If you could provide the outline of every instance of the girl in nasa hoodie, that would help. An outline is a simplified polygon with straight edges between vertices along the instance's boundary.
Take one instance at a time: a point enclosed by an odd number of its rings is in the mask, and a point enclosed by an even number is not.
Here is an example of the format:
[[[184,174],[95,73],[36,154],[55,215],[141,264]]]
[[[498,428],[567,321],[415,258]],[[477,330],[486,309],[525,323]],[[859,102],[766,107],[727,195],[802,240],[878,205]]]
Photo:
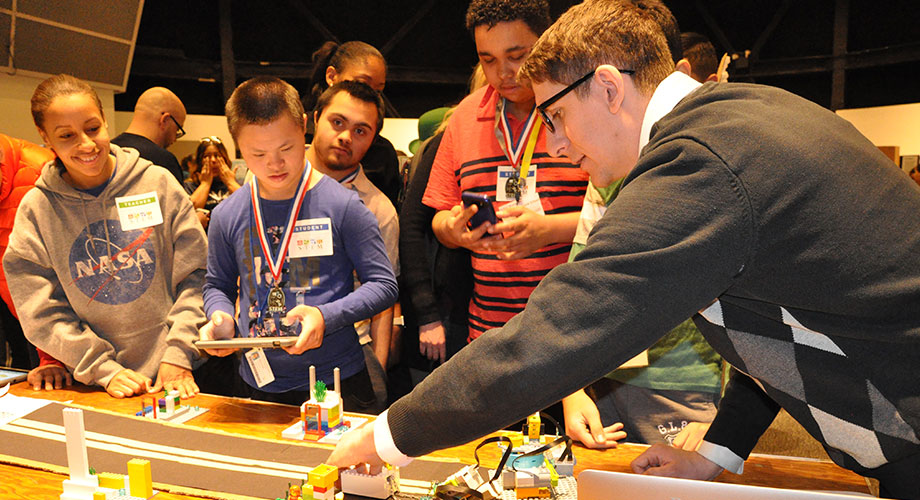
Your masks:
[[[32,98],[32,115],[44,142],[54,150],[58,158],[44,165],[35,189],[27,192],[20,205],[3,262],[11,294],[26,336],[35,346],[61,361],[80,383],[100,385],[117,398],[166,389],[178,389],[186,398],[199,392],[191,373],[202,361],[193,343],[198,337],[198,325],[204,322],[201,293],[206,264],[206,238],[188,197],[169,172],[139,157],[137,150],[110,145],[99,98],[88,84],[66,74],[42,81]]]

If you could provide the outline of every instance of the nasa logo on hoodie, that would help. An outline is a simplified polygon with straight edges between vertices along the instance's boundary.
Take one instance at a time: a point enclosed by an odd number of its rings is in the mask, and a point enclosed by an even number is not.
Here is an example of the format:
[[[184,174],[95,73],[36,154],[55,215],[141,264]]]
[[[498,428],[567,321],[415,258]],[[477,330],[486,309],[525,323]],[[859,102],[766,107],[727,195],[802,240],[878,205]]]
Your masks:
[[[89,235],[85,228],[75,240],[71,248],[69,261],[72,281],[90,300],[112,305],[124,304],[134,301],[146,291],[153,279],[156,268],[156,256],[153,244],[150,238],[153,232],[153,228],[122,231],[118,220],[102,220],[89,225]]]

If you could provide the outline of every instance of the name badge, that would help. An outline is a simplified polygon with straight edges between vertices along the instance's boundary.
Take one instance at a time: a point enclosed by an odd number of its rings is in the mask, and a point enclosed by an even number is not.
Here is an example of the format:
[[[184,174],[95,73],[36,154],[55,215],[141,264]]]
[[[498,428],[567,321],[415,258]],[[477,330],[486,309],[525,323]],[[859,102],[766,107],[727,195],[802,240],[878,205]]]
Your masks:
[[[264,354],[263,349],[259,348],[254,348],[245,353],[245,357],[250,368],[257,386],[260,388],[274,381],[275,379],[273,372]]]
[[[323,218],[297,220],[294,228],[288,251],[289,257],[294,258],[325,256],[329,256],[333,255],[333,243],[331,225],[331,219],[327,217]]]
[[[536,190],[536,166],[534,165],[529,169],[526,181],[517,179],[518,173],[512,166],[499,166],[497,172],[496,195],[496,201],[503,202],[515,202],[517,201],[512,194],[513,189],[509,189],[508,183],[511,178],[518,180],[521,191],[520,205],[525,205],[534,200],[539,200]]]
[[[116,205],[121,225],[123,231],[138,229],[155,226],[163,223],[163,219],[158,200],[158,196],[156,192],[150,192],[141,194],[115,198]]]

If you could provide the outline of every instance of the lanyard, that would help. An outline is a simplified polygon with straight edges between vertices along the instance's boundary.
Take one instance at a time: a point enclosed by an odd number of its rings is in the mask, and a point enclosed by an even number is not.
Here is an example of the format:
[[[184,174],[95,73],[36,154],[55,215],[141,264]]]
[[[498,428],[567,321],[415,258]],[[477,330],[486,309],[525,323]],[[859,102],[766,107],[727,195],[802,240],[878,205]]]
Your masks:
[[[514,197],[519,200],[521,185],[526,182],[528,176],[532,158],[541,127],[541,120],[537,119],[537,112],[535,107],[531,112],[515,148],[511,130],[505,112],[506,99],[502,98],[497,107],[495,133],[501,147],[506,156],[511,162],[516,171],[515,179],[511,186],[515,193]],[[523,137],[528,137],[525,143]],[[518,160],[521,160],[519,168]]]
[[[276,288],[280,282],[283,264],[293,232],[294,226],[306,194],[312,167],[307,159],[306,165],[295,196],[278,252],[277,258],[273,259],[271,255],[270,246],[267,239],[258,196],[258,184],[257,179],[250,183],[253,212],[262,251],[268,263]]]
[[[535,146],[535,139],[539,132],[539,121],[535,107],[531,112],[516,145],[505,113],[506,100],[502,98],[498,107],[497,112],[496,135],[503,150],[506,155],[511,162],[513,167],[517,168],[525,143],[532,152],[531,140]],[[528,132],[532,139],[525,142],[523,138],[528,136]]]

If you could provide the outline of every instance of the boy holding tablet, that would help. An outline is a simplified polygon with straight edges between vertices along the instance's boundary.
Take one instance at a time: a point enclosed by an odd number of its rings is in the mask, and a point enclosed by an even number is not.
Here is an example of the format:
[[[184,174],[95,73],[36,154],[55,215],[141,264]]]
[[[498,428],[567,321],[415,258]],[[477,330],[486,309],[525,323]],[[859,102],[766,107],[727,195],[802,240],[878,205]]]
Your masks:
[[[304,154],[305,115],[296,89],[278,78],[259,77],[246,81],[236,89],[226,105],[229,129],[255,178],[248,187],[237,191],[214,210],[210,223],[208,269],[204,291],[205,311],[210,321],[200,330],[202,340],[248,337],[298,336],[296,343],[281,350],[248,350],[239,370],[254,399],[298,405],[309,398],[308,369],[315,364],[319,378],[331,384],[333,367],[341,368],[343,396],[350,411],[362,411],[375,405],[374,394],[353,326],[355,320],[370,317],[392,305],[398,295],[396,282],[374,217],[353,193],[311,167]],[[213,355],[228,355],[233,349],[207,349]],[[356,272],[363,286],[354,290],[352,273]],[[239,314],[234,323],[234,303],[239,295]]]

